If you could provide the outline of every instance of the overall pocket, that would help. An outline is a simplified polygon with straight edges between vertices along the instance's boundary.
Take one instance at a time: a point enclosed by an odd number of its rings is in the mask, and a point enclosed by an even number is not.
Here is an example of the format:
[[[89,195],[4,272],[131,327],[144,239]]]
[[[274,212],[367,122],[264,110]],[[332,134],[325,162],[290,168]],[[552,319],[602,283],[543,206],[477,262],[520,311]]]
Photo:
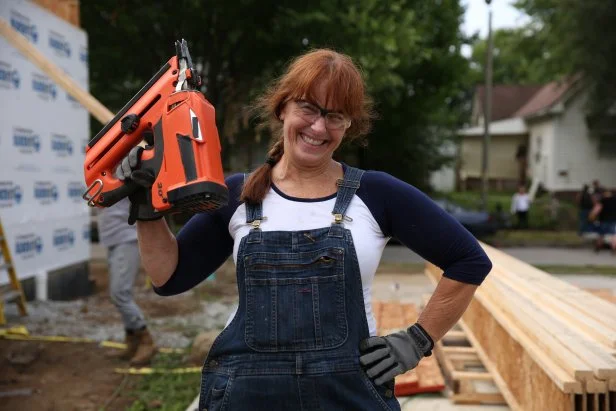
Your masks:
[[[222,411],[226,405],[225,394],[229,388],[230,382],[230,377],[226,375],[213,373],[203,373],[202,376],[201,390],[199,404],[199,410],[216,411]]]
[[[245,268],[246,300],[247,309],[246,316],[245,343],[256,351],[269,352],[317,350],[338,347],[344,343],[348,334],[345,306],[344,265],[344,249],[331,247],[310,252],[292,253],[255,253],[247,255],[244,260]]]

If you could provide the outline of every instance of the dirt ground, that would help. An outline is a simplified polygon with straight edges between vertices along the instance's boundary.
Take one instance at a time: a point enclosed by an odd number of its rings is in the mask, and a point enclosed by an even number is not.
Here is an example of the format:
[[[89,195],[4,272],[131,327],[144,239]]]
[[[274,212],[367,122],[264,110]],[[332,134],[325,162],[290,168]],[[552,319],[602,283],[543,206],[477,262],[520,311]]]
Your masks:
[[[8,340],[0,338],[0,410],[102,410],[121,410],[127,408],[134,400],[129,396],[117,394],[129,392],[131,387],[136,385],[141,377],[132,375],[127,377],[113,371],[116,367],[126,368],[128,364],[105,356],[114,349],[101,347],[96,342],[88,343],[30,341]],[[197,288],[179,296],[163,298],[145,288],[145,275],[141,276],[135,287],[135,298],[148,320],[148,325],[158,345],[177,348],[187,348],[198,332],[222,328],[235,304],[236,292],[231,266],[225,266],[218,272],[215,281],[207,281]],[[90,338],[97,341],[110,340],[120,341],[124,338],[119,314],[109,299],[106,266],[103,261],[92,261],[91,266],[91,277],[95,283],[95,293],[89,297],[68,302],[29,302],[29,316],[21,318],[9,305],[6,310],[8,326],[25,325],[31,335],[59,335]]]

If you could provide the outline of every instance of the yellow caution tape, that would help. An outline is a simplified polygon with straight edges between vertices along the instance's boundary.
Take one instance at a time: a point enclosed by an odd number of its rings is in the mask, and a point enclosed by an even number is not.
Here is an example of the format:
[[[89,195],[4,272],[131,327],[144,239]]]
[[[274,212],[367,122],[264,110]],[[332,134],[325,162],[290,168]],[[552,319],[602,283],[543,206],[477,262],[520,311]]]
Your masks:
[[[119,349],[124,349],[126,348],[126,344],[124,343],[112,341],[104,341],[99,344],[101,347]],[[181,348],[170,348],[162,347],[157,349],[159,352],[166,353],[180,353],[180,354],[185,352],[185,350]]]
[[[199,373],[202,371],[202,367],[195,367],[175,368],[171,369],[161,368],[151,368],[147,367],[141,368],[116,368],[114,371],[121,374],[141,375],[160,374],[178,374]]]
[[[0,329],[0,336],[14,335],[18,335],[27,336],[30,334],[25,326],[15,326],[17,327],[12,327],[4,329]]]
[[[77,337],[57,336],[40,336],[30,335],[26,327],[22,326],[18,326],[5,329],[0,329],[0,338],[15,340],[36,341],[59,342],[86,343],[99,343],[100,347],[119,349],[127,348],[125,343],[110,341],[104,341],[100,342],[94,339]],[[157,350],[163,353],[183,353],[186,351],[180,348],[170,348],[162,347]]]

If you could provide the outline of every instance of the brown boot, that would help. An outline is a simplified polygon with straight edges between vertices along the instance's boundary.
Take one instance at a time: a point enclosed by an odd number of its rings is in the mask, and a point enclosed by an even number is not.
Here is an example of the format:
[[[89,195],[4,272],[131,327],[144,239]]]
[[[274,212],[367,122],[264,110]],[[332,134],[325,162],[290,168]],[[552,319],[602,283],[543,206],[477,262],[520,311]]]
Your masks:
[[[126,347],[120,350],[115,350],[108,353],[107,356],[109,358],[118,359],[128,361],[134,356],[137,351],[139,343],[139,337],[134,333],[130,334],[126,333],[125,337],[125,341]]]
[[[137,336],[138,340],[138,346],[136,352],[130,361],[130,366],[141,366],[148,365],[155,354],[156,354],[157,350],[151,335],[146,327],[144,329],[135,331],[135,335]]]

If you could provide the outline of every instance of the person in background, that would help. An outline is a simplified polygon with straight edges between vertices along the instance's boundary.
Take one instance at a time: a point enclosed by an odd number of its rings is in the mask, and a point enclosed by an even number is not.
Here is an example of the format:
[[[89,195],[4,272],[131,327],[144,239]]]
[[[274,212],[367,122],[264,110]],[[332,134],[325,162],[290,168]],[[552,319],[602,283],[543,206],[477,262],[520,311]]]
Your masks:
[[[513,195],[511,205],[511,213],[517,215],[517,228],[523,229],[528,227],[528,213],[530,208],[531,200],[528,194],[524,185],[520,185],[517,192]]]
[[[616,253],[616,198],[611,191],[606,190],[602,192],[602,197],[594,206],[590,214],[590,220],[599,220],[599,234],[595,243],[595,251],[599,251],[603,248],[605,240],[609,238],[610,240],[610,247],[613,253]]]
[[[581,191],[577,193],[576,198],[576,202],[578,206],[579,210],[578,215],[579,219],[578,234],[581,235],[588,232],[595,231],[591,223],[590,224],[589,216],[594,204],[592,196],[592,191],[588,184],[584,184]]]
[[[132,366],[141,366],[149,364],[157,350],[152,337],[147,328],[143,314],[134,299],[132,290],[140,269],[140,255],[137,240],[137,231],[136,227],[127,223],[129,214],[130,202],[127,197],[110,207],[100,209],[98,223],[100,241],[107,249],[107,256],[109,276],[109,290],[111,299],[121,315],[125,331],[126,349],[113,352],[109,356],[129,361]]]
[[[593,204],[597,204],[601,199],[605,191],[606,191],[604,187],[602,186],[601,185],[599,180],[595,179],[592,183],[591,193],[593,201]]]
[[[257,102],[262,119],[272,131],[273,143],[263,164],[249,174],[238,173],[226,178],[230,203],[218,210],[194,215],[175,237],[164,220],[140,211],[136,216],[141,254],[145,268],[160,296],[177,294],[192,289],[232,255],[237,267],[239,307],[213,344],[203,368],[199,409],[270,411],[281,410],[401,410],[394,392],[394,377],[416,367],[422,357],[430,355],[434,344],[457,322],[491,268],[491,262],[475,238],[454,219],[418,189],[386,173],[355,168],[332,158],[342,142],[366,134],[370,129],[371,105],[361,73],[350,57],[332,50],[316,49],[298,57]],[[378,337],[371,302],[372,283],[385,246],[392,237],[443,269],[444,274],[417,322],[402,330]],[[139,161],[130,161],[140,149],[133,149],[122,163],[124,178],[135,180]]]

